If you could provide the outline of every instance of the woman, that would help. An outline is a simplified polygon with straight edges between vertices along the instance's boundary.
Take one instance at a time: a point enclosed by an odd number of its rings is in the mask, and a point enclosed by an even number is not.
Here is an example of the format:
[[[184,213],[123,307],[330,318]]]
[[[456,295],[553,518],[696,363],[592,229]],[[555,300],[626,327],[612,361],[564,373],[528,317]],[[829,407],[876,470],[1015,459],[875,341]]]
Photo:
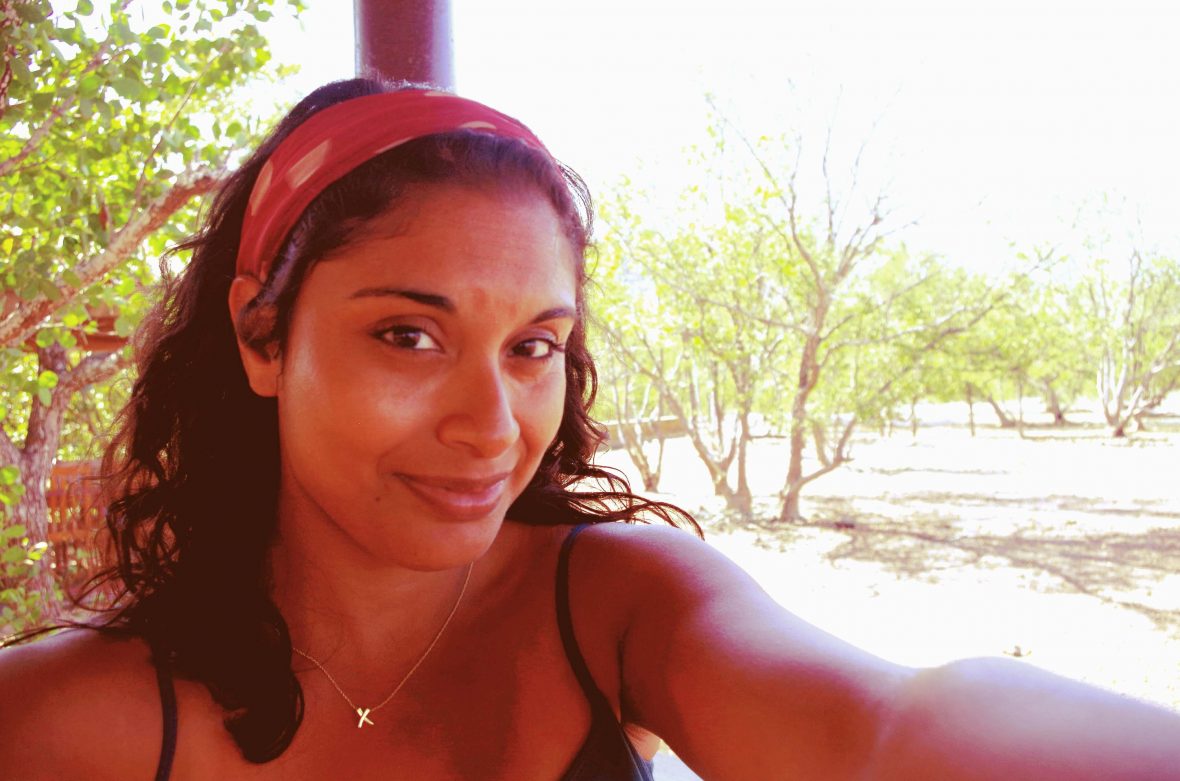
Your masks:
[[[622,482],[589,464],[600,435],[587,415],[595,378],[585,346],[584,263],[590,209],[583,188],[524,126],[481,105],[439,93],[356,80],[326,86],[299,104],[217,196],[187,268],[144,327],[139,380],[107,462],[122,597],[100,631],[74,631],[0,653],[0,778],[202,778],[646,779],[658,734],[707,779],[1180,778],[1180,717],[1011,663],[979,660],[921,672],[899,667],[852,648],[787,614],[729,561],[678,529],[613,523],[653,515],[694,527],[684,512],[632,496]]]

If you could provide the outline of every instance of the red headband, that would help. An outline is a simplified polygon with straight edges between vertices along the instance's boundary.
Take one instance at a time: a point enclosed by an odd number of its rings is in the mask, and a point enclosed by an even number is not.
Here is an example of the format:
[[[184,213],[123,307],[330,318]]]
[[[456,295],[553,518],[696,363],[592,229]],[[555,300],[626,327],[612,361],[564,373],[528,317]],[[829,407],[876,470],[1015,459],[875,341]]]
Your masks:
[[[542,143],[521,122],[481,104],[443,92],[411,89],[350,99],[317,112],[285,138],[263,166],[254,185],[244,219],[237,259],[236,272],[264,280],[285,238],[309,204],[331,184],[376,155],[408,141],[430,135],[464,129],[475,130],[520,140],[548,154]]]

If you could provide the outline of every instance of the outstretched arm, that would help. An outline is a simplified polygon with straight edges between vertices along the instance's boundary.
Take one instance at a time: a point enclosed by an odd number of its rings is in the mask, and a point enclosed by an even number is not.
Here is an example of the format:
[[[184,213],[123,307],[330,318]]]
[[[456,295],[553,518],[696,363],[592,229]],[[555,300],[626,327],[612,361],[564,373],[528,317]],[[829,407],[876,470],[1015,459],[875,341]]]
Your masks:
[[[884,723],[880,740],[863,777],[869,779],[1035,779],[1041,781],[1139,779],[1161,781],[1180,778],[1180,714],[1063,678],[1022,663],[1004,659],[971,659],[920,672],[901,689],[890,718]]]
[[[999,659],[968,660],[924,671],[891,664],[824,633],[777,606],[747,575],[720,554],[686,534],[670,529],[624,527],[610,524],[580,543],[572,577],[598,580],[595,573],[610,573],[612,594],[627,612],[621,649],[624,710],[663,738],[706,779],[765,779],[778,778],[935,780],[1180,779],[1180,715],[1050,674],[1023,663]]]

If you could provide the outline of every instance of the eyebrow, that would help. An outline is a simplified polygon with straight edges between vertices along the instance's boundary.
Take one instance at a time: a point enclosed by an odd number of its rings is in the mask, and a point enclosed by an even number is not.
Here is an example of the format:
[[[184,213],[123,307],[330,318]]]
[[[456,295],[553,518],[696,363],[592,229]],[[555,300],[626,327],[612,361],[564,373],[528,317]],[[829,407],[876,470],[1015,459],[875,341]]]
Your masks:
[[[396,297],[405,298],[427,306],[440,309],[449,313],[454,313],[456,308],[453,302],[444,296],[414,290],[385,287],[366,287],[353,292],[348,298],[353,299],[376,297]]]
[[[404,298],[452,314],[457,311],[455,304],[446,296],[414,290],[388,287],[366,287],[353,292],[348,298],[353,299],[376,297],[391,297]],[[546,309],[531,320],[532,324],[561,318],[576,319],[576,312],[573,308],[563,306]]]

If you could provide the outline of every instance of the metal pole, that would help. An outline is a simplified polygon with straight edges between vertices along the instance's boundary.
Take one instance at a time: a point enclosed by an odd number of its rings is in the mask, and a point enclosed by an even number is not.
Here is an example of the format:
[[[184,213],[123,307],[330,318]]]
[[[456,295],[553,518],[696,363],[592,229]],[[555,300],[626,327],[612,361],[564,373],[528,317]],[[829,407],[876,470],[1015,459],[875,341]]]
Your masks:
[[[450,0],[354,0],[357,47],[356,71],[358,75],[379,77],[387,79],[425,82],[448,89],[454,89],[454,66]]]

